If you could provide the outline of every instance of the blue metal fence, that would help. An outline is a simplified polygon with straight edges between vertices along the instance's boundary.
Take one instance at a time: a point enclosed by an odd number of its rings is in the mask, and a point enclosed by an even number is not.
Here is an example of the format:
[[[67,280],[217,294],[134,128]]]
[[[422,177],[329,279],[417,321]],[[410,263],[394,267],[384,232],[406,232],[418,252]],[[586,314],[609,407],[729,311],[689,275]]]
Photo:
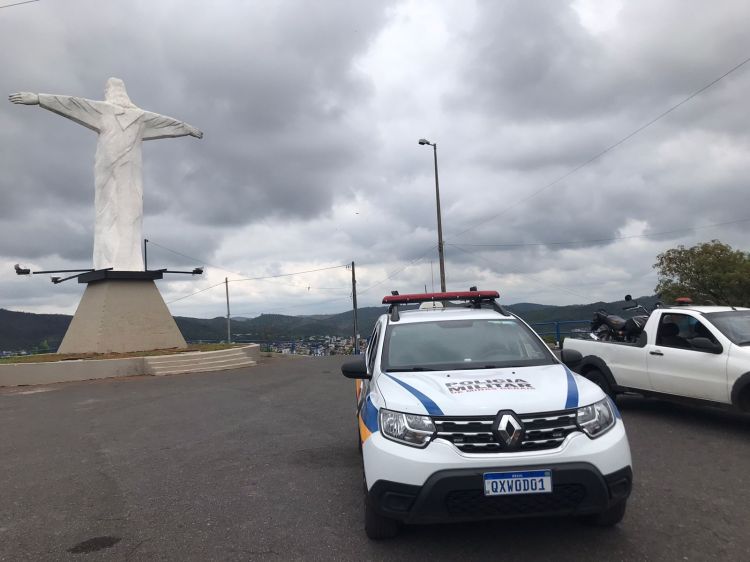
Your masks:
[[[298,353],[316,355],[325,355],[332,354],[327,344],[323,342],[319,342],[302,339],[271,339],[267,340],[254,338],[245,338],[240,337],[232,339],[232,343],[237,344],[243,344],[250,343],[259,344],[261,352],[286,352],[292,354]],[[225,340],[189,340],[188,343],[225,343]],[[341,354],[341,349],[336,348],[335,351]]]
[[[559,346],[564,337],[584,338],[588,336],[591,324],[591,320],[561,320],[556,321],[528,323],[540,337],[549,336],[554,337],[555,345]],[[319,353],[326,354],[327,348],[320,342],[313,342],[289,339],[285,340],[269,340],[236,338],[233,343],[259,343],[261,352],[285,350],[293,354],[297,352],[297,347],[301,346],[315,354]],[[224,343],[219,341],[197,340],[189,343]],[[369,342],[369,338],[362,338],[363,341]]]
[[[539,336],[552,335],[555,339],[556,345],[560,345],[564,336],[569,337],[583,336],[588,333],[591,325],[591,320],[566,320],[564,321],[557,321],[534,323],[530,323],[530,326],[536,331]],[[575,327],[577,324],[578,328]]]

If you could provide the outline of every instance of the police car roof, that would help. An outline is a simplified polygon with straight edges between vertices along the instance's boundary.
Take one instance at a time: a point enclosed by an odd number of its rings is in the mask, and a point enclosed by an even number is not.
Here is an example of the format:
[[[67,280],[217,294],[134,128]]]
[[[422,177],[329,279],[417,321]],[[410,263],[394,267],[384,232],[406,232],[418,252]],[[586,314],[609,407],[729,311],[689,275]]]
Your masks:
[[[457,307],[452,307],[429,309],[420,309],[400,310],[399,313],[400,318],[396,324],[409,323],[420,323],[438,321],[457,320],[490,319],[499,320],[503,319],[508,320],[515,320],[514,316],[506,316],[490,308],[475,308],[455,306]]]

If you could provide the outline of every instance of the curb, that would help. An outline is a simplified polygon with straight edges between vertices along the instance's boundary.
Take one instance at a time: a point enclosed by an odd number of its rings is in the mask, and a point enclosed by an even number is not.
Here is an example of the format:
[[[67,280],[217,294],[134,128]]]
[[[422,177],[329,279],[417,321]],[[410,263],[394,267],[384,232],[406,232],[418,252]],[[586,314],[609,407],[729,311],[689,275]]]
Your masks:
[[[190,352],[172,355],[100,360],[73,360],[39,363],[13,363],[0,365],[0,387],[25,386],[142,375],[178,374],[192,372],[209,372],[232,368],[248,367],[257,364],[260,357],[260,347],[256,343],[244,347],[208,352]],[[242,353],[242,358],[238,357],[238,351]],[[222,354],[228,355],[223,359]]]

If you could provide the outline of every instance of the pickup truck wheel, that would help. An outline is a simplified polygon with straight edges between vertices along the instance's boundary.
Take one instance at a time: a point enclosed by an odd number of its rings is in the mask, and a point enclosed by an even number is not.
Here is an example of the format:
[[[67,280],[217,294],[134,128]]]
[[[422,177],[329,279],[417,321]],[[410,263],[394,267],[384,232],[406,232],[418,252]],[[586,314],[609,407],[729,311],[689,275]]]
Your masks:
[[[737,400],[737,405],[741,411],[750,413],[750,385],[747,385],[740,393]]]
[[[393,538],[399,534],[400,522],[394,519],[385,517],[376,512],[370,503],[369,498],[365,497],[365,530],[369,539],[378,540]]]
[[[603,373],[597,369],[591,369],[584,374],[585,377],[599,386],[610,398],[614,399],[616,395],[609,382]]]
[[[610,507],[602,513],[586,516],[583,520],[588,524],[600,527],[610,527],[616,525],[623,519],[626,509],[627,501],[625,500]]]

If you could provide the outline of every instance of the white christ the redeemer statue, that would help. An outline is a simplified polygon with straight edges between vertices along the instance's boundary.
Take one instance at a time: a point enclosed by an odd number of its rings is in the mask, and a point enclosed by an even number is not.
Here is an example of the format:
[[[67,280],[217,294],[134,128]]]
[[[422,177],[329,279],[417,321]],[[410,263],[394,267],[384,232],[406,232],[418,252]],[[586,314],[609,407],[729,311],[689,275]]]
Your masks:
[[[104,95],[105,101],[97,101],[76,97],[23,92],[9,95],[10,101],[17,104],[38,105],[73,121],[98,133],[94,172],[95,186],[95,218],[93,264],[94,269],[112,268],[119,271],[141,271],[144,267],[142,252],[143,183],[141,141],[186,136],[202,138],[203,133],[194,127],[170,117],[142,110],[133,104],[129,98],[122,80],[111,77],[107,82]]]

